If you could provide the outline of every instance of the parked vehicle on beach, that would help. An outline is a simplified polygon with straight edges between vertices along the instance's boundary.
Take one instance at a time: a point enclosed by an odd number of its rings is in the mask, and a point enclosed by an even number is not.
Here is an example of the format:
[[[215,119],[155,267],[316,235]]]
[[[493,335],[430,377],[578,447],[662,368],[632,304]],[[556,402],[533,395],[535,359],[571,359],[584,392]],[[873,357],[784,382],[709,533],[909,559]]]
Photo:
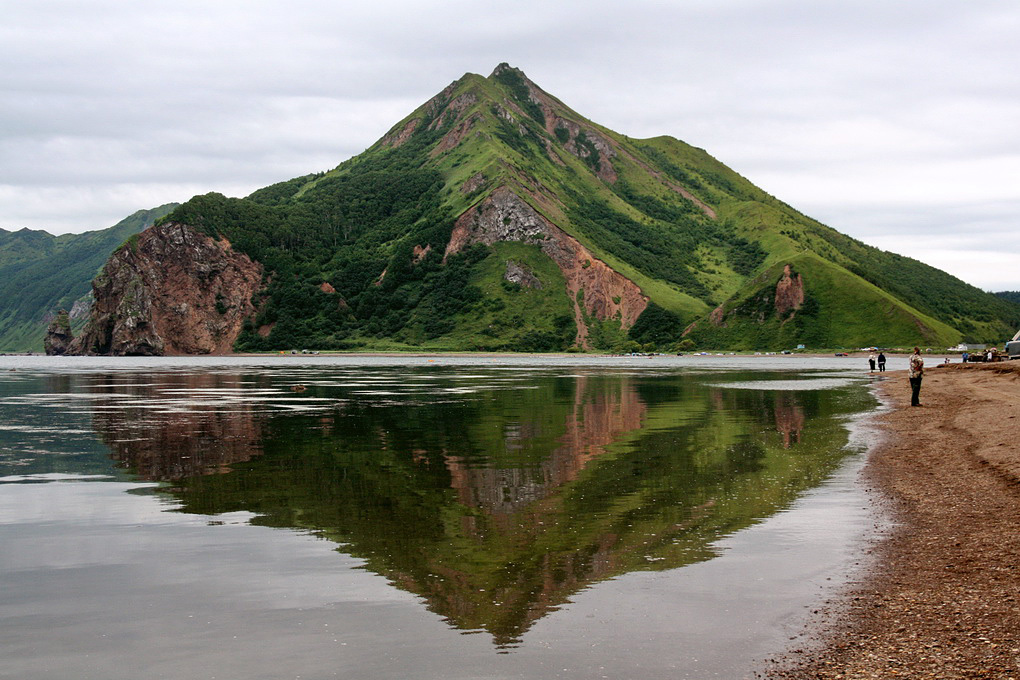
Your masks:
[[[1009,359],[1020,359],[1020,331],[1018,331],[1011,340],[1006,343],[1004,353]]]

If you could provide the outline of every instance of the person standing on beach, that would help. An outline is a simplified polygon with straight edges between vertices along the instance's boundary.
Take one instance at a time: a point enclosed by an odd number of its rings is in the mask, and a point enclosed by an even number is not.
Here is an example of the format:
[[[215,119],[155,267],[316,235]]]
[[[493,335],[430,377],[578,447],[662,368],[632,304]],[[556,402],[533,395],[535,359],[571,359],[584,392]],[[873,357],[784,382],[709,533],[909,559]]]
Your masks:
[[[884,352],[880,352],[877,359],[878,365],[878,370],[883,373],[886,369],[886,358]]]
[[[868,358],[870,368],[870,372],[874,372],[876,367],[876,355],[871,351]]]
[[[922,382],[924,362],[921,356],[919,347],[915,346],[909,362],[908,376],[912,391],[911,400],[911,406],[916,407],[921,406],[919,399],[919,394]]]

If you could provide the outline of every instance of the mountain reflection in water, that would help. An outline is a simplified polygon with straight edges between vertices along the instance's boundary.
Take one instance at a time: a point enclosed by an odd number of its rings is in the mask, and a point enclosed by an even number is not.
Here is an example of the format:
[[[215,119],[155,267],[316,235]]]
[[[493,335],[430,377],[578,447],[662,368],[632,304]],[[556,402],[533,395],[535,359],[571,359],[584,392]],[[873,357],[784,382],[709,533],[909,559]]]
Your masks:
[[[166,481],[182,512],[209,514],[249,511],[255,524],[307,531],[331,541],[400,588],[420,596],[428,607],[458,629],[489,632],[498,646],[513,647],[532,624],[589,584],[632,571],[674,568],[713,557],[713,542],[788,505],[799,492],[820,482],[840,461],[848,435],[839,416],[860,410],[838,390],[747,390],[707,384],[703,374],[677,372],[650,374],[604,371],[566,375],[537,371],[521,377],[479,370],[469,377],[404,367],[401,375],[374,368],[371,375],[305,376],[300,393],[291,391],[295,378],[267,373],[249,376],[214,373],[120,376],[117,388],[104,387],[104,377],[93,377],[95,394],[114,388],[120,401],[93,412],[94,425],[117,459],[145,478]]]

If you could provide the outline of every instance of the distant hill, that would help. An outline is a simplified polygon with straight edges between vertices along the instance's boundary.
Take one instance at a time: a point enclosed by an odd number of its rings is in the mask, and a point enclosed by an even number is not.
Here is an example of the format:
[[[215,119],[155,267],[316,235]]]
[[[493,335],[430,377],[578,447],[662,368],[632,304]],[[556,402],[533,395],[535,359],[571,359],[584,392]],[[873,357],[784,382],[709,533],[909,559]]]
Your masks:
[[[395,125],[369,149],[328,172],[303,176],[261,189],[242,199],[210,194],[194,197],[162,220],[181,227],[157,232],[110,260],[117,277],[102,280],[104,318],[95,320],[84,351],[195,351],[193,342],[173,349],[174,300],[186,300],[191,328],[217,327],[218,339],[200,351],[217,351],[236,320],[235,349],[265,351],[294,348],[554,351],[700,347],[764,350],[792,347],[933,346],[996,340],[1020,321],[1020,308],[919,261],[871,247],[804,216],[699,149],[671,137],[634,140],[584,118],[510,66],[502,63],[488,77],[467,73]],[[158,279],[154,262],[168,253],[168,244],[154,242],[160,233],[180,238],[192,231],[221,244],[202,252],[241,252],[263,268],[260,291],[236,295],[205,273],[229,266],[180,261],[179,290],[145,291],[145,342],[134,347],[129,337],[140,311],[126,290]]]
[[[1016,304],[1020,305],[1020,291],[1003,291],[995,293],[995,295]]]
[[[175,203],[137,212],[110,228],[78,234],[52,235],[44,231],[24,229],[16,231],[0,230],[0,352],[42,351],[47,322],[60,309],[72,310],[76,301],[86,303],[90,292],[90,283],[111,253],[130,236],[138,233],[179,205]],[[80,327],[84,321],[86,312],[80,303],[76,326]]]

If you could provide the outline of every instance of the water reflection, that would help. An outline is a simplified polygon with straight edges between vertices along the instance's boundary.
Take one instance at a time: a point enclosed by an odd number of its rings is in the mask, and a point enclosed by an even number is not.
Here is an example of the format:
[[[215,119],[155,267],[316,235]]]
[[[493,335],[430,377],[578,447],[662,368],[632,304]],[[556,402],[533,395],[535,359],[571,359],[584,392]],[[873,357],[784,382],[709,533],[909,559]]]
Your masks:
[[[244,511],[256,514],[256,524],[308,531],[329,540],[398,587],[415,594],[453,626],[466,631],[487,631],[499,647],[512,648],[534,622],[592,583],[630,571],[674,568],[713,556],[713,541],[787,506],[799,492],[821,481],[838,464],[847,437],[839,416],[861,409],[840,390],[740,389],[733,373],[722,384],[691,373],[636,374],[604,371],[565,375],[538,371],[526,374],[479,370],[471,374],[409,368],[328,374],[234,373],[86,376],[62,391],[90,404],[93,425],[116,459],[147,479],[166,481],[182,512],[210,514]]]
[[[86,375],[81,383],[96,402],[115,406],[94,410],[93,424],[103,442],[110,447],[112,459],[124,463],[145,479],[157,481],[171,481],[204,474],[228,472],[231,464],[247,460],[262,453],[263,420],[251,402],[224,403],[223,396],[250,394],[258,389],[235,375],[199,373],[163,375],[156,384],[145,376],[120,377],[116,382],[108,375]],[[181,395],[188,401],[188,408],[171,408],[174,403],[179,407]],[[219,399],[209,400],[215,394]]]
[[[805,419],[805,413],[794,394],[787,392],[776,392],[775,397],[775,402],[774,406],[776,427],[777,431],[782,435],[784,448],[788,449],[793,445],[800,442],[800,432],[804,429]]]

